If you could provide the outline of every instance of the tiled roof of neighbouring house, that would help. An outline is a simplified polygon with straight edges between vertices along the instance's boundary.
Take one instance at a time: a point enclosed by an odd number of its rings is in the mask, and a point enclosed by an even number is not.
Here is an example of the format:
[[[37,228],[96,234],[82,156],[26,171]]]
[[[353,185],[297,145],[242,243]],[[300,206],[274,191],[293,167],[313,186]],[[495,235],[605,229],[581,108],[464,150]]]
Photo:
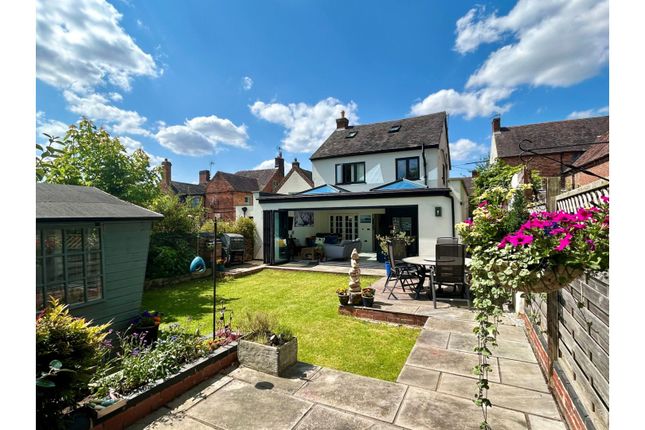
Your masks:
[[[606,158],[609,159],[609,132],[602,135],[598,136],[596,140],[596,144],[593,145],[576,160],[573,164],[576,167],[581,167]]]
[[[252,192],[260,190],[257,179],[237,174],[234,174],[223,172],[218,171],[215,176],[218,177],[218,176],[224,179],[232,186],[235,191]]]
[[[250,178],[256,179],[259,189],[264,189],[273,176],[278,170],[274,168],[272,169],[246,170],[239,171],[234,174]]]
[[[440,141],[446,117],[445,111],[433,114],[378,123],[351,126],[346,129],[338,129],[333,132],[310,158],[312,160],[359,154],[376,153],[419,148],[424,144],[428,147],[437,146]],[[390,132],[395,126],[400,126],[399,131]]]
[[[598,136],[609,130],[609,116],[560,121],[507,127],[501,127],[501,131],[494,134],[498,158],[526,155],[530,156],[530,152],[524,152],[518,147],[521,142],[522,147],[544,154],[553,153],[583,151],[588,149]],[[529,139],[532,143],[522,142],[525,139]]]
[[[202,185],[181,182],[175,181],[171,181],[171,185],[175,193],[179,195],[205,195],[205,187]]]
[[[283,179],[277,189],[280,189],[288,180],[292,174],[296,173],[300,175],[310,187],[314,187],[314,183],[312,177],[312,172],[308,170],[300,168],[301,167],[292,165],[291,169]]]
[[[38,183],[36,187],[36,219],[40,221],[69,220],[134,219],[162,219],[163,215],[122,200],[95,187]]]

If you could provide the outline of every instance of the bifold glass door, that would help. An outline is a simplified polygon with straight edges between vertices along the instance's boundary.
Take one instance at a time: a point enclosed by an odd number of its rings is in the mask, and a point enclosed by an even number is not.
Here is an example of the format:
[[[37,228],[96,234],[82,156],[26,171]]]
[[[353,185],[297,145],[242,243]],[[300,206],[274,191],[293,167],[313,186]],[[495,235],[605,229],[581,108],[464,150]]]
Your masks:
[[[281,264],[289,261],[288,232],[288,211],[264,211],[263,220],[263,224],[264,262],[270,264]]]

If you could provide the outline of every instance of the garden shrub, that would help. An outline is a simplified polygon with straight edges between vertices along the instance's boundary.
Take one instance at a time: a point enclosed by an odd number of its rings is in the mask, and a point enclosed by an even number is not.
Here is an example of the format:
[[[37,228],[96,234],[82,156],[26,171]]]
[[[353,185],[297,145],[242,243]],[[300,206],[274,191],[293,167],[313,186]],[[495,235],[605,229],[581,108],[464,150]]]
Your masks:
[[[188,273],[190,263],[195,256],[197,252],[193,244],[196,238],[189,235],[159,233],[151,235],[150,250],[148,256],[148,262],[146,268],[146,279],[164,278],[182,275]]]
[[[109,351],[109,340],[107,340],[109,324],[92,325],[90,321],[70,315],[68,308],[52,297],[51,304],[37,316],[36,325],[36,379],[48,373],[49,375],[43,378],[50,382],[47,384],[39,383],[37,387],[37,428],[57,428],[63,425],[61,419],[65,408],[72,407],[89,394],[89,383],[97,368]],[[50,373],[50,363],[59,363],[66,371]]]
[[[218,221],[217,226],[218,234],[227,233],[234,233],[243,235],[245,239],[245,258],[252,258],[255,236],[255,224],[253,220],[254,219],[242,217],[234,221]],[[209,219],[200,227],[200,232],[205,233],[213,233],[213,221]]]

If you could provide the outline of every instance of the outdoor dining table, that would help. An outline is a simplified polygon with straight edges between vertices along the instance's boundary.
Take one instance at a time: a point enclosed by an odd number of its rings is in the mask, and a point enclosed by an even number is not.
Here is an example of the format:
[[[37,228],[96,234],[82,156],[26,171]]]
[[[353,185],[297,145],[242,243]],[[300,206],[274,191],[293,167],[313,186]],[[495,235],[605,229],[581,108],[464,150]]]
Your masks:
[[[433,255],[428,255],[426,256],[414,256],[403,258],[403,262],[413,265],[418,267],[419,281],[415,290],[415,299],[419,299],[419,295],[423,287],[426,278],[430,277],[430,286],[432,294],[432,299],[436,306],[436,293],[433,287],[434,280],[434,268],[436,264],[436,257]],[[472,260],[466,257],[464,263],[467,272]]]

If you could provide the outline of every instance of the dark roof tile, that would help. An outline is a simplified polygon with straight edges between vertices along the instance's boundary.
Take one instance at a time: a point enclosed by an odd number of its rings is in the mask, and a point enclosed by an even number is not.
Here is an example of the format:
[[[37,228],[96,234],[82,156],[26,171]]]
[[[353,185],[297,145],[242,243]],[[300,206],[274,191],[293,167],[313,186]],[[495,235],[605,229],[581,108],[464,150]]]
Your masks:
[[[205,195],[205,188],[203,185],[187,183],[175,181],[171,181],[171,185],[175,193],[179,195]]]
[[[239,171],[234,174],[236,175],[240,175],[248,178],[252,178],[256,180],[259,187],[259,189],[264,189],[269,182],[273,176],[278,170],[274,168],[272,169],[246,170]]]
[[[337,157],[358,154],[363,154],[420,148],[424,144],[430,147],[438,145],[440,141],[446,117],[445,111],[433,114],[384,122],[351,126],[347,129],[336,129],[315,152],[310,158],[312,160]],[[400,131],[389,133],[390,128],[400,124]],[[353,138],[347,138],[350,132],[358,132]]]
[[[257,179],[238,174],[234,174],[218,171],[215,176],[220,177],[228,182],[232,186],[235,191],[252,192],[260,190]]]

